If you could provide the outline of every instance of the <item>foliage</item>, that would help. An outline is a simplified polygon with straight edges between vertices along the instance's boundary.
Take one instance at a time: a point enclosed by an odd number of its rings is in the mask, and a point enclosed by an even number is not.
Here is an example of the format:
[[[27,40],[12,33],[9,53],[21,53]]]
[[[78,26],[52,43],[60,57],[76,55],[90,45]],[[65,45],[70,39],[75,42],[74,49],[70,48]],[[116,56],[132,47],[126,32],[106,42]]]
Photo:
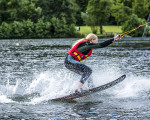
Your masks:
[[[3,38],[10,38],[10,34],[12,30],[12,27],[8,24],[5,22],[3,22],[0,27],[0,37]]]
[[[87,7],[89,0],[76,0],[76,2],[79,7],[81,12],[86,12]]]
[[[141,18],[147,19],[147,17],[150,12],[150,0],[0,0],[0,38],[46,38],[71,37],[82,36],[80,33],[76,31],[75,26],[78,25],[86,25],[90,26],[93,33],[98,33],[98,29],[99,27],[102,35],[104,25],[116,25],[116,24],[125,26],[125,21],[130,21],[133,16],[136,17],[133,19],[139,20]],[[135,26],[135,23],[130,22],[130,26]]]
[[[98,30],[98,27],[95,21],[95,19],[91,18],[88,14],[84,13],[82,13],[82,17],[86,25],[90,26],[90,27],[92,31],[92,33],[96,34]]]
[[[0,37],[3,38],[29,38],[33,37],[34,33],[34,24],[35,23],[31,22],[31,20],[29,20],[21,22],[15,21],[12,23],[8,23],[10,24],[3,22],[2,25],[0,27],[0,32],[1,36]]]
[[[116,3],[121,3],[125,6],[126,6],[130,8],[132,8],[132,2],[133,4],[134,0],[116,0]]]
[[[42,11],[40,7],[36,7],[35,4],[38,1],[36,0],[33,1],[29,0],[4,0],[0,1],[0,6],[3,6],[1,7],[0,8],[0,13],[1,19],[0,24],[4,21],[9,23],[13,21],[21,21],[30,19],[35,22],[36,22],[39,17],[40,17],[41,13],[41,11]]]
[[[43,15],[45,20],[49,20],[54,17],[59,18],[57,19],[62,19],[62,17],[65,17],[66,19],[67,24],[71,24],[76,22],[75,16],[77,9],[78,11],[78,7],[77,4],[73,1],[75,0],[56,0],[58,1],[54,0],[39,0],[37,3],[37,7],[38,5],[41,9],[42,7],[42,15]]]
[[[56,0],[58,1],[52,0],[42,0],[44,1],[36,0],[1,0],[0,2],[0,6],[2,6],[0,9],[0,24],[2,24],[0,27],[1,34],[4,34],[0,36],[2,38],[10,38],[8,37],[15,38],[40,38],[59,37],[72,37],[76,35],[75,25],[76,21],[75,16],[76,12],[78,9],[77,5],[74,0]]]
[[[139,26],[140,25],[141,25],[145,24],[145,20],[138,17],[137,15],[133,14],[132,14],[129,19],[129,20],[124,23],[122,27],[123,32],[125,32],[133,29]],[[144,27],[143,27],[141,28],[140,28],[136,30],[129,35],[133,36],[142,36],[143,30],[144,32]]]
[[[38,18],[40,18],[42,9],[40,7],[36,7],[36,5],[35,5],[37,1],[37,0],[32,1],[30,0],[22,0],[19,2],[20,6],[19,10],[17,12],[17,17],[19,21],[26,20],[30,19],[31,21],[36,22],[37,22]]]
[[[59,38],[64,37],[62,38],[67,37],[69,37],[67,36],[72,37],[75,32],[75,25],[74,24],[68,25],[66,23],[66,19],[64,18],[61,20],[55,17],[54,16],[51,20],[52,26],[53,24],[54,32],[54,36],[58,38],[61,37]]]
[[[110,9],[113,3],[113,1],[111,0],[90,0],[88,3],[87,10],[87,14],[88,12],[89,17],[95,20],[96,25],[100,26],[100,29],[102,35],[102,25],[103,25],[108,22],[108,18],[110,17],[110,13],[111,13]]]
[[[84,19],[82,17],[82,13],[85,13],[87,8],[88,2],[90,0],[76,0],[76,4],[77,4],[79,8],[75,17],[76,17],[77,20],[76,25],[79,26],[86,25],[84,23]]]
[[[11,28],[11,31],[9,36],[17,38],[23,37],[24,36],[26,32],[24,31],[24,27],[22,23],[17,21],[14,21],[14,22],[10,24]]]
[[[145,18],[145,20],[150,12],[150,1],[148,0],[134,0],[132,8],[134,12],[137,16],[141,18]]]
[[[111,9],[112,13],[111,13],[114,18],[115,16],[115,19],[117,23],[117,25],[121,25],[122,24],[127,20],[129,19],[131,14],[132,14],[132,9],[127,6],[123,6],[125,5],[123,3],[119,3],[119,2],[115,4],[114,4]]]
[[[50,27],[51,29],[51,23],[49,22],[44,22],[42,18],[38,20],[38,21],[35,25],[35,31],[34,35],[35,33],[37,37],[40,38],[51,38]]]

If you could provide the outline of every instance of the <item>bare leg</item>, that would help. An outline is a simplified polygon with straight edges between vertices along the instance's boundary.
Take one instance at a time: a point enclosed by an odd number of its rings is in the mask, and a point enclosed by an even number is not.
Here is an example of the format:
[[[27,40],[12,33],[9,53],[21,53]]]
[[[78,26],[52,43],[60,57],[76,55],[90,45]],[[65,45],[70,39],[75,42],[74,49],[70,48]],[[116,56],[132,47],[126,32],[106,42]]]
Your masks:
[[[81,89],[83,85],[81,82],[79,82],[78,87],[78,91],[81,92]]]

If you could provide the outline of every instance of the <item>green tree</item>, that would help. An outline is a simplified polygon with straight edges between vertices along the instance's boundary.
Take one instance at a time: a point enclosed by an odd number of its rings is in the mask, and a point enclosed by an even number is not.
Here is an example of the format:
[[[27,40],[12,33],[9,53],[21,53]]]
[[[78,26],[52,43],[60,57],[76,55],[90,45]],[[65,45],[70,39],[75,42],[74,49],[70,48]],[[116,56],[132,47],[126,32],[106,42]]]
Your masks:
[[[125,32],[133,29],[139,26],[140,25],[145,24],[145,19],[142,19],[137,16],[138,15],[132,14],[129,19],[129,20],[125,22],[122,26],[123,33],[124,32]],[[143,30],[144,32],[144,27],[140,28],[129,34],[132,36],[142,36]]]
[[[78,26],[84,25],[84,22],[82,18],[82,14],[80,14],[84,12],[85,13],[87,8],[88,2],[90,0],[76,0],[76,2],[79,7],[79,8],[75,17],[76,17],[77,20],[76,25],[80,25]]]
[[[11,36],[12,28],[8,23],[4,22],[3,22],[0,27],[0,38],[10,38]]]
[[[35,4],[38,1],[36,0],[33,1],[29,0],[1,0],[0,3],[0,12],[1,24],[4,21],[9,23],[15,21],[21,21],[30,19],[35,22],[37,21],[41,14],[41,9],[40,7],[36,7]]]
[[[29,19],[27,20],[25,20],[22,22],[24,31],[25,32],[24,35],[25,38],[32,38],[36,36],[35,33],[35,31],[34,22],[33,22]]]
[[[148,0],[134,0],[133,4],[132,2],[132,7],[133,11],[137,16],[138,14],[138,17],[147,19],[147,17],[150,12],[150,1]]]
[[[36,32],[35,33],[38,38],[51,38],[50,27],[51,27],[51,23],[49,22],[44,22],[42,18],[40,19],[39,19],[37,23],[35,25],[35,30]]]
[[[115,3],[123,3],[124,6],[129,6],[127,7],[132,8],[132,2],[134,2],[134,0],[115,0]]]
[[[26,31],[24,29],[22,22],[14,21],[12,24],[11,22],[9,26],[11,26],[12,31],[10,32],[10,36],[13,38],[23,38],[23,36],[24,36]]]
[[[76,35],[80,36],[78,35],[80,34],[76,32],[75,26],[76,20],[76,14],[78,10],[79,13],[79,8],[75,1],[76,0],[56,0],[58,1],[52,0],[41,0],[43,1],[37,0],[0,0],[0,30],[1,38],[32,38],[39,37],[37,38],[58,37],[73,37]]]
[[[127,6],[124,6],[124,4],[119,2],[117,2],[114,4],[113,5],[111,9],[112,13],[111,14],[115,19],[117,23],[117,25],[123,24],[126,20],[128,20],[132,13],[132,9]]]
[[[5,21],[6,22],[12,21],[12,17],[16,17],[16,12],[17,10],[13,7],[17,6],[15,7],[18,7],[18,3],[15,2],[18,0],[11,0],[13,1],[7,0],[1,0],[0,3],[0,24],[3,24],[1,23]],[[16,5],[14,6],[15,5],[11,3],[16,3]]]
[[[20,10],[18,10],[17,15],[18,21],[19,19],[22,20],[28,20],[29,19],[34,22],[37,22],[38,20],[41,16],[42,9],[40,7],[36,7],[36,5],[35,5],[38,0],[23,0],[19,2],[20,6]]]
[[[75,0],[56,0],[58,1],[52,0],[41,0],[43,1],[38,1],[38,3],[36,5],[41,7],[42,9],[42,13],[44,21],[50,21],[51,23],[50,32],[51,30],[51,36],[54,37],[67,37],[71,36],[72,37],[76,34],[75,29],[76,18],[75,17],[77,12],[79,8],[77,4],[76,5]]]
[[[81,12],[86,12],[87,7],[89,0],[76,0],[76,2],[79,7]]]
[[[90,18],[94,19],[97,26],[98,25],[100,27],[100,31],[101,35],[103,33],[102,26],[103,25],[108,22],[108,20],[110,16],[111,11],[110,9],[113,3],[113,1],[111,0],[90,0],[88,3],[87,10],[87,14],[88,14]]]
[[[53,28],[54,33],[55,34],[51,35],[58,38],[71,37],[75,34],[75,28],[74,24],[68,25],[66,24],[66,20],[64,19],[61,20],[55,17],[54,16],[51,20],[51,21]]]
[[[92,18],[87,14],[82,12],[82,17],[86,25],[89,25],[92,31],[92,33],[96,34],[98,30],[98,27],[96,23],[96,20]]]
[[[70,25],[77,22],[76,21],[75,15],[77,11],[78,7],[76,3],[75,5],[75,0],[56,0],[58,1],[54,0],[39,0],[37,4],[37,7],[38,5],[41,9],[42,7],[42,15],[43,15],[45,20],[47,21],[51,20],[51,18],[55,17],[59,19],[65,18],[68,25],[69,23]]]

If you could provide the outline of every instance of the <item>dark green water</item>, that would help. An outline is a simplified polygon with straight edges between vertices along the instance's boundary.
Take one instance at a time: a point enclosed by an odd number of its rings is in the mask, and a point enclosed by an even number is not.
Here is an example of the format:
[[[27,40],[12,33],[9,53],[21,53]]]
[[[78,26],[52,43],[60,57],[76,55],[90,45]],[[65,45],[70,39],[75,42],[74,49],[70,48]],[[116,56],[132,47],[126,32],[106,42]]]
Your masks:
[[[51,99],[71,93],[76,89],[80,77],[66,69],[63,64],[67,50],[69,50],[70,46],[76,39],[33,39],[29,40],[0,40],[0,111],[0,120],[71,120],[150,120],[150,41],[146,40],[135,41],[127,40],[122,40],[111,45],[105,48],[95,49],[92,56],[84,63],[93,69],[93,79],[96,86],[102,85],[115,79],[123,74],[127,74],[127,78],[121,83],[111,88],[99,93],[70,102],[53,102]],[[87,84],[85,84],[83,89],[88,89]]]

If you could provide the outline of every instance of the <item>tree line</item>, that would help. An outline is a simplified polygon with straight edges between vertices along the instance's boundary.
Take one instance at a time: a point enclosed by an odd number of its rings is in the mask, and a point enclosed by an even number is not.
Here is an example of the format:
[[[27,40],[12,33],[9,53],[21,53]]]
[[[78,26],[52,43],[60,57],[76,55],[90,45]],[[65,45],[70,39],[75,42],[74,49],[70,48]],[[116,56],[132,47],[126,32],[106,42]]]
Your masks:
[[[121,25],[123,31],[127,31],[141,24],[144,24],[150,12],[150,4],[149,0],[0,0],[0,38],[53,38],[76,37],[81,37],[82,35],[76,31],[76,26],[86,25],[90,26],[93,33],[97,33],[98,29],[102,35],[103,31],[103,25]],[[136,31],[131,35],[136,36],[142,35],[143,29],[140,30]]]

